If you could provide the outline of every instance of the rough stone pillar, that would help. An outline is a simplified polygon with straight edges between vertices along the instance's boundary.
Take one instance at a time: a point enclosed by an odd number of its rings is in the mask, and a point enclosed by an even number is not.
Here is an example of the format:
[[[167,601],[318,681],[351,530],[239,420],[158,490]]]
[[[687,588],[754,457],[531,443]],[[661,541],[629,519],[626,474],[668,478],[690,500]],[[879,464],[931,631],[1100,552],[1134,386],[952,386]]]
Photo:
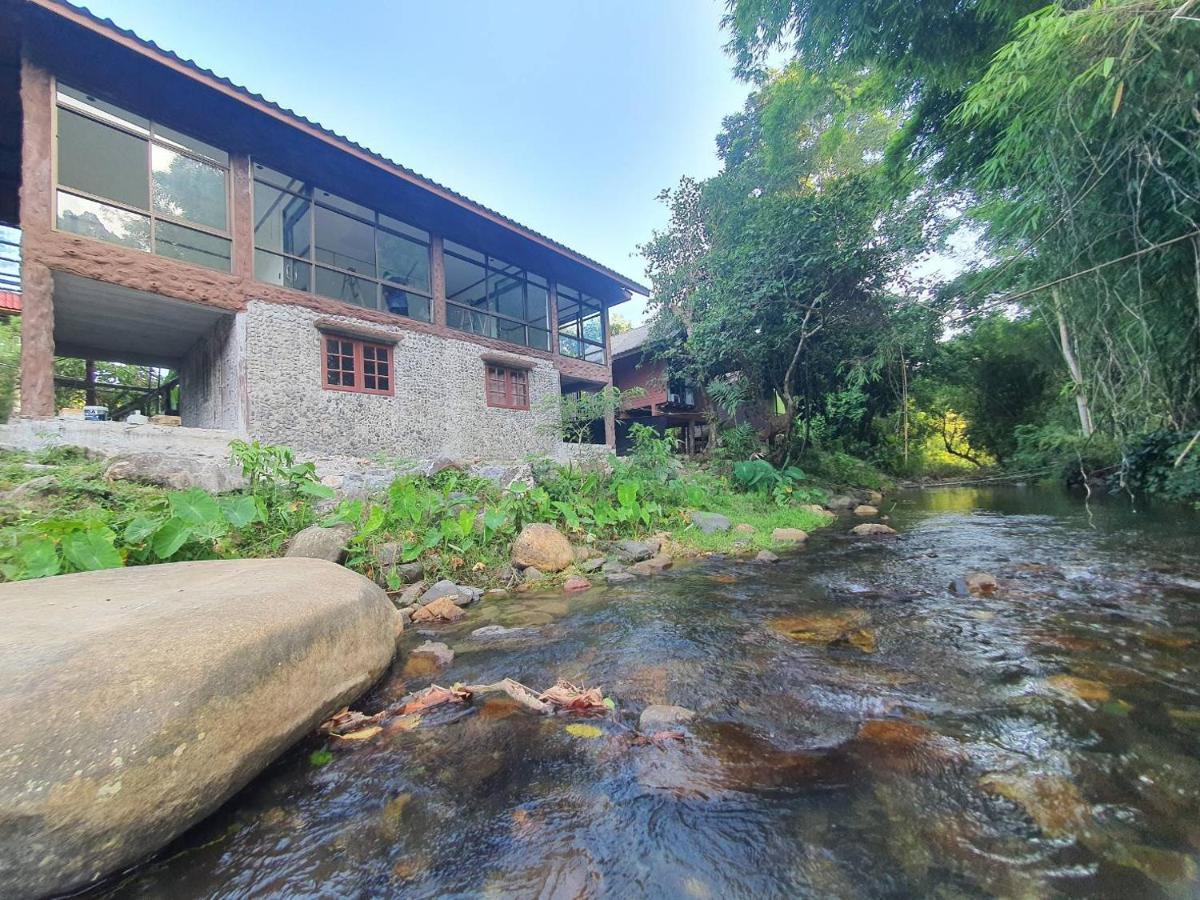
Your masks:
[[[616,417],[614,411],[610,410],[605,414],[605,438],[606,446],[611,450],[615,452],[616,448]]]
[[[253,185],[250,159],[244,155],[231,153],[230,162],[232,189],[232,202],[230,210],[230,231],[233,243],[232,273],[248,281],[254,280],[254,240]]]
[[[50,271],[44,264],[25,260],[22,264],[22,315],[20,413],[23,418],[54,416],[54,336],[53,283]]]

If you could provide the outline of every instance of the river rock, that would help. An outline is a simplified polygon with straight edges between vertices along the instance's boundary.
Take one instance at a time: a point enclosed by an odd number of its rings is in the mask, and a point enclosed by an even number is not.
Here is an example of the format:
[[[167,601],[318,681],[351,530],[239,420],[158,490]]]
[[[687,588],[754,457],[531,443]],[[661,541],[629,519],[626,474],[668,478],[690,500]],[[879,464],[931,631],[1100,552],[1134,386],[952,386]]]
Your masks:
[[[578,575],[573,575],[566,579],[563,586],[564,592],[571,593],[587,590],[591,587],[591,582],[587,579]]]
[[[660,574],[667,569],[671,568],[673,564],[673,560],[670,556],[663,554],[659,554],[649,559],[636,563],[629,567],[628,572],[637,575],[649,575]]]
[[[426,640],[426,641],[412,650],[409,654],[409,659],[425,659],[431,662],[438,668],[444,668],[452,664],[455,654],[445,643]]]
[[[439,622],[455,622],[463,618],[467,614],[450,597],[442,596],[418,608],[412,615],[413,624]]]
[[[857,536],[868,536],[891,535],[897,534],[896,530],[889,526],[879,523],[864,523],[854,527],[850,530],[850,534]]]
[[[395,611],[380,588],[354,572],[318,559],[285,559],[187,562],[76,574],[0,585],[0,711],[6,726],[0,758],[0,896],[40,896],[77,891],[157,850],[220,806],[268,764],[337,709],[354,700],[385,671],[393,656]]]
[[[853,497],[846,495],[839,495],[829,499],[827,503],[828,508],[834,510],[852,510],[858,505],[858,501]]]
[[[998,581],[992,574],[976,572],[968,574],[962,579],[968,592],[973,595],[992,595],[999,589]]]
[[[784,543],[802,543],[808,540],[808,534],[803,530],[796,528],[777,528],[772,531],[772,539],[777,542]]]
[[[757,561],[767,563],[776,563],[780,561],[780,557],[774,553],[768,550],[762,550],[757,554],[756,559]]]
[[[615,554],[619,561],[627,565],[643,561],[651,558],[658,552],[661,546],[661,541],[654,539],[649,539],[644,541],[632,540],[619,540],[613,547]]]
[[[418,601],[422,606],[440,598],[448,598],[458,606],[468,606],[478,600],[482,593],[480,589],[461,585],[447,579],[442,579],[423,592]]]
[[[520,568],[535,567],[545,573],[553,573],[561,571],[571,565],[574,560],[574,552],[567,538],[553,526],[545,523],[533,523],[525,526],[512,546],[512,563]]]
[[[605,578],[607,584],[612,585],[627,583],[636,580],[637,576],[627,571],[614,571],[606,573]]]
[[[605,558],[601,556],[588,559],[578,564],[578,568],[585,573],[590,573],[598,571],[605,565]]]
[[[725,532],[731,528],[731,522],[728,517],[715,513],[692,510],[687,513],[689,520],[701,532],[707,534]]]
[[[680,706],[656,704],[645,707],[639,718],[639,730],[643,732],[657,731],[690,721],[696,716],[694,711]]]
[[[740,523],[735,525],[733,529],[735,533],[742,535],[754,535],[756,531],[755,527],[748,523]]]
[[[866,495],[868,503],[877,507],[883,502],[884,497],[881,492],[874,490],[866,490]]]
[[[110,480],[124,480],[160,486],[173,490],[201,489],[215,495],[245,488],[248,484],[246,478],[226,460],[220,458],[153,451],[138,451],[119,454],[112,458],[103,475]]]
[[[330,527],[312,525],[293,536],[288,545],[286,556],[290,558],[300,557],[318,559],[336,563],[341,562],[345,556],[349,543],[354,533],[354,527],[346,522]]]
[[[512,627],[495,624],[493,625],[483,626],[472,631],[469,636],[470,640],[483,641],[491,641],[504,640],[527,637],[537,633],[537,629],[530,627]]]
[[[538,568],[534,566],[529,566],[522,572],[523,581],[528,584],[539,582],[545,578],[545,574]]]
[[[862,517],[870,517],[877,516],[879,512],[878,508],[872,505],[866,504],[861,504],[853,508],[853,514]]]

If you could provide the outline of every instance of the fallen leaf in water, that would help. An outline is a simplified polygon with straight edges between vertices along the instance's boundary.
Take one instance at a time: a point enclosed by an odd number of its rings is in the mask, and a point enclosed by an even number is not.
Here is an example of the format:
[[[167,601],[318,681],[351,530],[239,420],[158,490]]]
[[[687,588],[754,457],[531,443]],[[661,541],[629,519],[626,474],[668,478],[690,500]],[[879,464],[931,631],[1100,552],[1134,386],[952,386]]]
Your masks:
[[[569,734],[575,737],[591,739],[601,737],[603,733],[601,729],[595,726],[578,723],[572,723],[565,726],[565,731]]]
[[[396,708],[389,708],[386,712],[390,715],[406,715],[426,710],[447,703],[468,703],[471,697],[470,692],[459,688],[445,688],[434,684],[427,688],[401,700]]]
[[[377,725],[373,725],[365,728],[344,734],[334,734],[333,736],[342,740],[353,741],[362,741],[367,740],[379,734],[383,729]]]
[[[603,700],[603,704],[609,711],[615,710],[616,705],[614,700],[610,697],[605,697]]]
[[[1088,702],[1107,702],[1111,697],[1111,693],[1108,687],[1099,682],[1066,674],[1048,677],[1045,681],[1046,686],[1059,693],[1070,697]]]
[[[604,714],[608,711],[602,692],[599,688],[582,689],[566,681],[560,681],[537,697],[540,701],[548,703],[561,710],[583,714],[596,713]]]
[[[851,645],[865,653],[874,653],[877,648],[877,644],[875,632],[869,629],[857,629],[847,634],[845,638]]]

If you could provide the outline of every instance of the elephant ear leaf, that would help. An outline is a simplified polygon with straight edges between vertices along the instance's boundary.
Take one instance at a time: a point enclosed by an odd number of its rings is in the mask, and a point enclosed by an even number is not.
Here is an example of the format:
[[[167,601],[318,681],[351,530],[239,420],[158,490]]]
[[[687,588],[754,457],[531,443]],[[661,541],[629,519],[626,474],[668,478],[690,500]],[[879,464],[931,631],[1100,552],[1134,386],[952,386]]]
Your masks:
[[[166,560],[173,556],[192,536],[192,527],[181,518],[175,517],[166,521],[155,533],[151,542],[151,549],[159,559]]]
[[[222,511],[227,522],[234,528],[242,528],[259,519],[259,510],[254,496],[247,495],[223,501],[221,505]]]
[[[21,542],[18,546],[14,558],[16,565],[14,572],[10,577],[25,579],[51,576],[59,573],[61,564],[54,541],[47,538],[31,538]]]
[[[99,527],[70,533],[64,537],[62,542],[63,552],[68,561],[83,571],[88,571],[119,567],[123,565],[122,557],[113,544],[115,536],[108,528]]]

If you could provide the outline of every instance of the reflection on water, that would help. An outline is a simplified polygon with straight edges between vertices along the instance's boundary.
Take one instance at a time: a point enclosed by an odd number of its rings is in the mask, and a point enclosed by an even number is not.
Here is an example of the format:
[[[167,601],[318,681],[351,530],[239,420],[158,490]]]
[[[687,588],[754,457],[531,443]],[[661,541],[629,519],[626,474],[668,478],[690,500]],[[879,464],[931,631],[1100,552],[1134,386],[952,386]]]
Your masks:
[[[1200,848],[1200,598],[1196,517],[1179,510],[1134,511],[1126,500],[1091,504],[1036,489],[954,489],[908,494],[886,503],[899,539],[850,540],[843,522],[776,567],[716,560],[608,591],[484,603],[465,623],[438,633],[458,654],[440,682],[483,683],[509,676],[539,687],[561,678],[602,687],[619,705],[596,739],[571,736],[561,720],[536,717],[506,701],[491,701],[451,723],[402,732],[312,767],[316,739],[289,754],[217,814],[105,893],[114,896],[615,896],[727,897],[864,896],[1193,896]],[[631,740],[640,711],[648,704],[678,704],[697,711],[686,740],[643,744]],[[973,570],[997,575],[1001,589],[990,597],[960,597],[946,586]],[[429,675],[402,684],[398,673],[361,704],[370,709],[428,682]],[[530,627],[498,642],[478,642],[466,636],[484,623]]]

